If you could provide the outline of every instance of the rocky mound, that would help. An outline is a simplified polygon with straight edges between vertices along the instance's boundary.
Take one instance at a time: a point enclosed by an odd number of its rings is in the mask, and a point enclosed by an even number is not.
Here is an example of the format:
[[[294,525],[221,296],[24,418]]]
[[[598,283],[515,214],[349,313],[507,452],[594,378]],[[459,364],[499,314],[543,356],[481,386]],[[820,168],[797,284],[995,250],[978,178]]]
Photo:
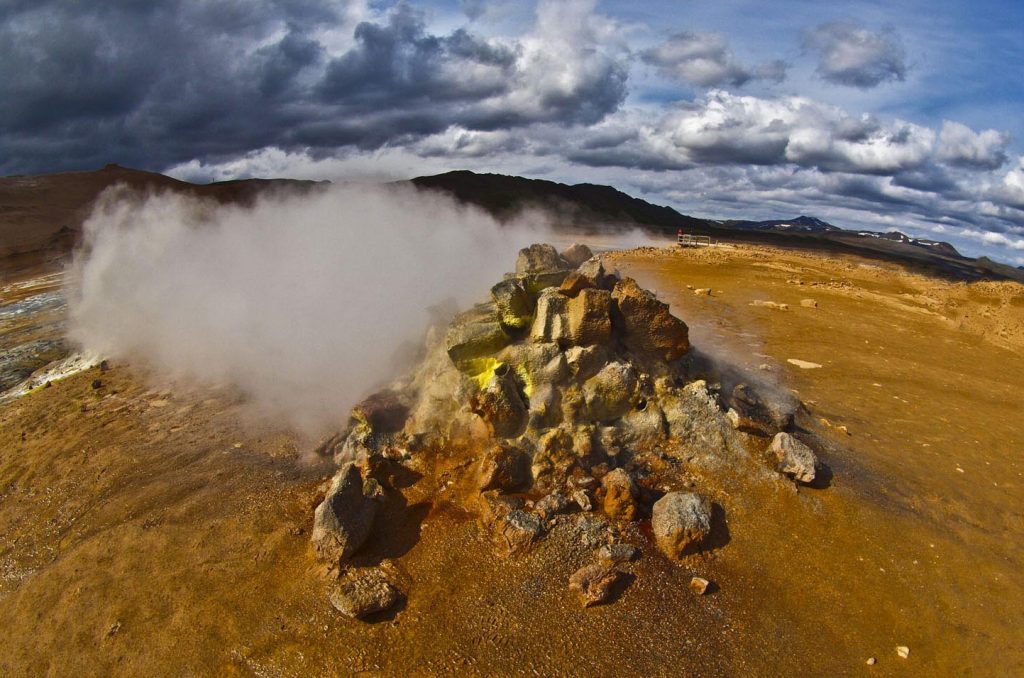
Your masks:
[[[801,483],[814,482],[817,463],[814,453],[790,433],[799,404],[795,399],[736,381],[690,349],[687,325],[633,280],[610,270],[584,246],[575,245],[561,254],[550,244],[521,249],[515,270],[490,289],[490,300],[456,316],[447,327],[434,327],[429,331],[422,363],[412,373],[354,407],[349,429],[322,446],[341,466],[316,511],[312,539],[316,553],[344,583],[330,594],[336,608],[354,616],[381,610],[400,598],[382,570],[352,568],[346,565],[371,533],[378,503],[397,490],[393,479],[399,469],[428,473],[442,460],[463,460],[446,484],[454,489],[445,497],[478,515],[482,532],[506,555],[526,549],[561,522],[571,522],[583,544],[594,550],[595,562],[574,574],[570,584],[586,606],[604,601],[621,578],[619,566],[637,556],[638,548],[620,540],[622,529],[650,520],[649,540],[668,558],[681,559],[699,551],[716,529],[715,508],[700,486],[709,479],[736,473],[782,473]],[[345,591],[360,591],[363,603],[346,599]]]

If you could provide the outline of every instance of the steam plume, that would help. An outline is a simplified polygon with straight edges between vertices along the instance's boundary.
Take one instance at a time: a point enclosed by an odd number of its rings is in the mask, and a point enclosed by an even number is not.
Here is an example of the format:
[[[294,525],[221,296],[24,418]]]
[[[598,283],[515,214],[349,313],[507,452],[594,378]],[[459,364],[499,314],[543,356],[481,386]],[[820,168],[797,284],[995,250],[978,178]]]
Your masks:
[[[463,307],[480,296],[514,260],[516,249],[543,236],[543,219],[526,217],[513,224],[500,225],[483,212],[409,187],[340,185],[308,194],[260,199],[253,207],[225,206],[169,194],[138,198],[116,190],[105,195],[85,225],[85,246],[73,262],[70,296],[71,338],[104,356],[140,361],[161,373],[238,387],[257,404],[311,435],[342,423],[349,407],[396,371],[394,355],[404,342],[419,341],[428,321],[427,307],[452,297]]]

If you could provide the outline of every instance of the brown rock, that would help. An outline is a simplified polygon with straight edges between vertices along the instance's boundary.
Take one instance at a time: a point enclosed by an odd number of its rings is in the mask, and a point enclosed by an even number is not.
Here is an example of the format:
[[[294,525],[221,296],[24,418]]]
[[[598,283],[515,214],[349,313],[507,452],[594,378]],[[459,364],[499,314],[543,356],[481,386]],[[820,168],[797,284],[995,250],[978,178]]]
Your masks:
[[[705,595],[709,589],[710,583],[707,579],[694,576],[691,580],[689,585],[691,590],[695,592],[698,595]]]
[[[569,266],[552,245],[548,244],[534,244],[519,251],[516,267],[516,275],[526,275],[568,270]]]
[[[398,588],[380,568],[371,569],[350,570],[344,574],[338,585],[329,593],[329,599],[333,607],[346,616],[354,618],[362,618],[372,614],[390,609],[400,602],[404,596]]]
[[[576,591],[579,595],[584,607],[589,607],[606,601],[610,596],[614,587],[623,573],[611,566],[595,563],[581,568],[571,575],[569,579],[569,589]]]
[[[611,338],[611,320],[610,316],[611,296],[608,291],[591,288],[581,290],[575,298],[570,299],[567,306],[569,337],[571,343],[578,346],[599,345],[606,344]]]
[[[530,482],[529,456],[517,447],[505,441],[497,441],[485,452],[479,466],[479,487],[481,491],[494,490],[509,492],[520,490],[529,486]]]
[[[367,424],[374,433],[394,433],[402,429],[409,414],[409,406],[396,391],[389,390],[383,390],[368,397],[354,407],[351,414],[358,420]]]
[[[512,438],[521,434],[526,426],[528,418],[528,408],[523,399],[511,370],[506,369],[495,373],[485,388],[471,398],[470,409],[485,421],[494,437],[505,438]]]
[[[635,483],[626,471],[622,469],[616,469],[605,475],[601,482],[605,493],[603,506],[606,515],[615,520],[626,521],[631,521],[636,518],[638,510],[637,500],[639,496],[639,491]]]
[[[668,306],[660,301],[630,278],[626,278],[615,284],[612,294],[614,305],[613,317],[626,346],[634,352],[659,361],[673,361],[683,356],[689,348],[688,329],[683,321],[671,315]]]
[[[777,463],[777,470],[781,473],[791,476],[798,482],[809,483],[813,482],[816,476],[817,459],[814,453],[810,448],[788,433],[778,433],[773,439],[768,449],[769,454],[773,455]]]
[[[594,286],[589,279],[578,273],[571,273],[565,279],[559,287],[559,292],[568,297],[575,297],[583,290]]]
[[[539,343],[567,343],[569,333],[568,320],[566,314],[568,299],[556,290],[550,288],[541,292],[537,302],[536,311],[530,333],[531,341]]]

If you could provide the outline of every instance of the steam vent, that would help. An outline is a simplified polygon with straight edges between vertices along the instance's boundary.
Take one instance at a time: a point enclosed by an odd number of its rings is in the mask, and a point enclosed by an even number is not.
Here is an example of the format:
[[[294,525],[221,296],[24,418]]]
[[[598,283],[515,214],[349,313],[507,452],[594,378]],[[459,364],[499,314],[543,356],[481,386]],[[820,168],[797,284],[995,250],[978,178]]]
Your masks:
[[[311,542],[331,579],[330,601],[340,612],[360,618],[392,608],[415,588],[415,582],[402,582],[392,563],[359,563],[359,550],[385,519],[381,512],[407,475],[435,479],[433,504],[451,503],[477,517],[480,535],[504,557],[515,558],[555,534],[584,565],[566,582],[584,606],[607,602],[627,579],[624,568],[637,557],[665,558],[680,565],[712,548],[725,529],[727,516],[716,498],[754,477],[785,483],[814,483],[819,464],[812,450],[792,434],[801,404],[785,392],[748,383],[690,346],[687,326],[648,290],[610,270],[586,246],[574,245],[560,254],[552,245],[536,244],[520,251],[515,271],[491,287],[489,300],[430,330],[422,359],[415,371],[353,408],[349,429],[322,446],[341,465],[316,510]]]

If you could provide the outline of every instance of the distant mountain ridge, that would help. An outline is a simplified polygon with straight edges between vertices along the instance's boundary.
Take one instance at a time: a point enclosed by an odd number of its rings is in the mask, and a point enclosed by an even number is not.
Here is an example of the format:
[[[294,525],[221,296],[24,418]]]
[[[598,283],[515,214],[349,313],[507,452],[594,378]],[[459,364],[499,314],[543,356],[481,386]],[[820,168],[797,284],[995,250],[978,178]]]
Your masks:
[[[476,205],[503,221],[528,210],[540,210],[552,215],[555,228],[582,232],[611,231],[639,228],[673,241],[678,230],[727,242],[745,242],[858,254],[930,267],[945,274],[968,279],[1009,278],[1024,282],[1024,270],[984,258],[965,258],[949,243],[908,236],[899,232],[850,231],[807,215],[785,220],[749,221],[717,221],[682,214],[671,207],[652,204],[609,186],[585,183],[572,185],[508,175],[476,173],[462,170],[405,181],[424,190],[441,191],[465,203]],[[81,227],[97,196],[110,185],[124,184],[141,191],[171,191],[228,202],[247,203],[266,191],[307,191],[327,183],[281,179],[268,180],[250,179],[200,184],[181,181],[159,174],[110,165],[98,171],[0,178],[0,266],[9,269],[33,262],[60,264],[81,238]]]

